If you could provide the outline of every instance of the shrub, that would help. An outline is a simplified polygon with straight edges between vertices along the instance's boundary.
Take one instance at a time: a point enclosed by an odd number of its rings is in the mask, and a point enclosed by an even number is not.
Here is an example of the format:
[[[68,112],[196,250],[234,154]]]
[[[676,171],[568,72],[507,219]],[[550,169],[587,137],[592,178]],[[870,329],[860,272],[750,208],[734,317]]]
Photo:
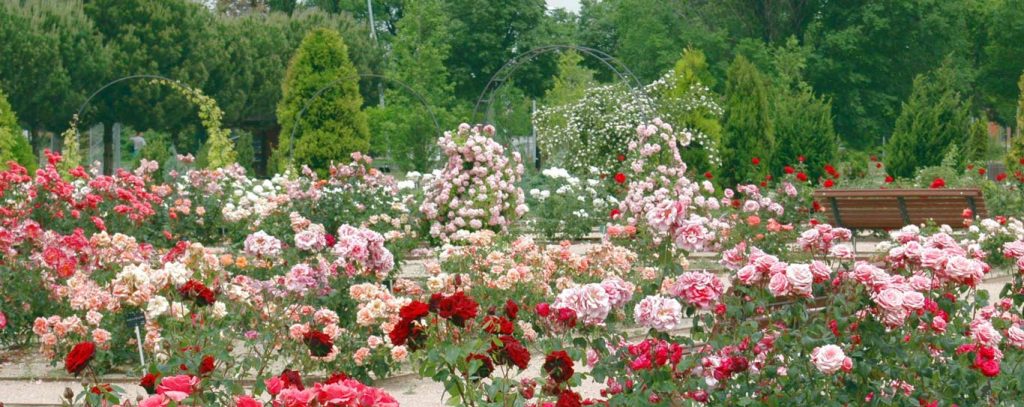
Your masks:
[[[765,78],[752,63],[740,54],[730,66],[726,85],[725,120],[723,143],[723,167],[726,186],[740,182],[759,182],[767,173],[768,164],[772,162],[776,144],[774,127],[769,108],[769,88]]]

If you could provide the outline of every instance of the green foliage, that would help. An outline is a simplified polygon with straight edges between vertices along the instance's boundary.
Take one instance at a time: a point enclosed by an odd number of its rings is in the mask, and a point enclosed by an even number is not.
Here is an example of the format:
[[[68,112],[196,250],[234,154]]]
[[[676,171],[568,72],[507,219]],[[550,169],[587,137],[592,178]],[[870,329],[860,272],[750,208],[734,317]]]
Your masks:
[[[554,79],[552,87],[545,92],[544,99],[545,106],[560,106],[577,101],[584,96],[586,89],[595,85],[594,71],[580,65],[583,60],[579,53],[573,50],[568,50],[559,57],[557,75]]]
[[[368,150],[370,134],[366,115],[361,111],[362,99],[358,87],[358,74],[349,59],[346,46],[338,32],[326,29],[317,29],[309,32],[290,62],[282,87],[283,98],[278,105],[277,117],[281,127],[282,143],[278,148],[288,151],[294,147],[294,155],[287,161],[277,160],[280,172],[288,165],[307,165],[322,175],[326,175],[329,164],[348,161],[352,152]],[[311,99],[316,92],[329,86],[315,101]],[[308,108],[301,118],[297,117],[300,112],[308,104]],[[290,140],[294,127],[298,140]]]
[[[817,179],[824,174],[824,166],[833,163],[838,151],[839,138],[834,130],[831,101],[824,97],[816,96],[810,85],[803,81],[803,71],[809,49],[799,46],[795,38],[790,38],[784,46],[776,48],[773,53],[773,62],[776,80],[772,113],[777,147],[769,170],[776,176],[781,175],[785,166],[797,164],[799,157],[803,157],[807,175],[812,179]]]
[[[914,90],[909,99],[903,106],[896,123],[892,138],[886,146],[885,163],[891,175],[902,177],[911,177],[918,168],[937,165],[953,145],[966,145],[969,123],[969,104],[961,95],[957,88],[955,72],[948,61],[931,73],[917,76],[914,81]]]
[[[1024,167],[1024,137],[1018,136],[1012,139],[1010,147],[1005,160],[1007,166],[1011,173]],[[1018,86],[1020,93],[1020,98],[1017,113],[1017,129],[1024,132],[1024,125],[1024,73],[1019,78]]]
[[[448,36],[450,19],[440,0],[424,0],[407,4],[403,18],[397,23],[398,31],[393,44],[393,60],[387,71],[387,77],[409,87],[395,86],[385,92],[387,105],[375,110],[371,115],[377,149],[387,152],[392,161],[405,171],[427,171],[431,166],[431,160],[437,155],[434,146],[439,135],[438,125],[448,129],[455,125],[448,111],[453,102],[453,86],[448,78],[448,71],[444,64],[449,54]],[[428,106],[440,122],[436,126],[428,112]],[[422,96],[425,100],[421,102],[417,96]]]
[[[142,135],[147,142],[139,154],[140,160],[145,159],[157,162],[163,168],[164,166],[172,156],[169,139],[171,137],[166,133],[149,130]]]
[[[983,90],[986,104],[991,107],[997,119],[1004,123],[1013,123],[1017,108],[1015,101],[1018,95],[1015,88],[1009,85],[1013,78],[1017,78],[1024,69],[1024,0],[1001,0],[988,2],[993,7],[989,12],[990,19],[983,20],[982,29],[987,29],[987,36],[981,57],[978,79],[980,89]]]
[[[987,121],[981,118],[974,118],[969,128],[969,137],[964,147],[963,157],[967,162],[976,163],[980,163],[987,158],[989,147],[989,138]]]
[[[231,132],[237,137],[234,141],[234,148],[237,153],[237,163],[246,169],[250,174],[254,171],[253,166],[255,159],[255,154],[254,141],[252,132],[246,130],[236,129]]]
[[[774,127],[768,102],[769,98],[769,88],[763,74],[743,56],[737,56],[730,67],[726,85],[726,93],[723,147],[723,167],[725,171],[726,185],[732,185],[739,182],[758,182],[767,174],[768,163],[772,162],[776,145]],[[752,164],[755,158],[762,162],[758,165]]]
[[[824,3],[803,36],[803,42],[815,49],[808,61],[808,79],[817,93],[831,97],[836,112],[835,121],[836,129],[848,145],[860,148],[880,142],[884,136],[892,133],[893,124],[900,111],[900,103],[910,95],[913,78],[935,68],[952,51],[965,49],[963,24],[964,2],[936,0],[877,1],[867,2],[844,0]]]
[[[14,161],[28,169],[30,173],[34,172],[36,165],[36,160],[32,153],[31,147],[23,135],[17,117],[7,100],[6,96],[2,90],[0,90],[0,168],[6,169],[8,161]]]

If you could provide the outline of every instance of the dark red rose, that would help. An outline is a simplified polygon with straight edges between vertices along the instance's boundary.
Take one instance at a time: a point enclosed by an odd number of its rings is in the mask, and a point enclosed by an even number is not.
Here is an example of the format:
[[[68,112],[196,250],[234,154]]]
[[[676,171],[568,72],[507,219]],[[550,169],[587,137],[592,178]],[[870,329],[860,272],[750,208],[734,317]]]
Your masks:
[[[404,345],[411,331],[411,323],[403,320],[394,326],[394,328],[388,333],[389,337],[394,345],[399,346]]]
[[[280,378],[284,383],[286,388],[293,387],[299,390],[304,390],[304,386],[300,375],[297,371],[286,369],[281,373]]]
[[[557,319],[560,323],[566,327],[571,328],[575,327],[577,322],[577,315],[575,311],[571,309],[567,308],[561,308],[557,310]]]
[[[467,363],[477,359],[482,364],[470,376],[478,379],[488,378],[494,370],[493,360],[485,355],[472,353],[466,358]]]
[[[795,169],[792,167],[788,165],[787,164],[784,168],[784,173],[787,174],[793,174],[795,173]]]
[[[325,240],[326,244],[329,248],[334,246],[336,242],[336,238],[331,234],[325,234]]]
[[[556,383],[563,383],[570,379],[574,373],[572,360],[564,350],[560,350],[549,353],[546,357],[545,362],[542,367]]]
[[[751,163],[754,165],[758,165],[760,164],[760,160],[758,157],[754,157],[751,159]]]
[[[885,183],[891,183],[895,180],[893,176],[889,175],[887,175],[884,180]]]
[[[428,301],[428,310],[431,312],[437,313],[441,302],[445,297],[445,295],[440,293],[433,293]]]
[[[438,314],[443,318],[449,319],[457,326],[463,326],[465,321],[475,318],[478,312],[478,304],[463,292],[459,291],[452,295],[444,297],[440,302],[438,306]]]
[[[529,351],[517,340],[513,337],[508,335],[498,337],[501,343],[499,347],[497,343],[492,343],[490,351],[496,363],[506,365],[513,365],[518,367],[522,370],[527,368],[530,358]]]
[[[310,354],[315,357],[326,357],[332,350],[334,345],[332,339],[326,334],[317,330],[313,330],[304,334],[303,337],[304,342],[310,350]]]
[[[620,163],[621,162],[625,161],[626,157],[625,155],[621,154],[620,153],[617,157],[617,159]]]
[[[550,305],[546,303],[539,303],[535,306],[535,310],[538,315],[545,318],[549,316],[550,314]]]
[[[483,328],[486,332],[497,335],[512,335],[514,328],[512,322],[502,317],[490,315],[483,319]]]
[[[160,373],[148,373],[142,377],[139,383],[140,387],[144,388],[147,393],[151,395],[155,394],[155,390],[157,382],[160,376]]]
[[[611,219],[615,219],[619,216],[621,215],[621,210],[617,209],[619,208],[615,208],[611,210],[609,216]]]
[[[328,385],[331,384],[338,383],[348,379],[349,378],[346,374],[338,372],[331,375],[331,376],[323,383]]]
[[[626,175],[620,172],[615,174],[614,179],[616,183],[620,184],[624,184],[626,181]]]
[[[399,315],[402,319],[411,321],[426,316],[429,312],[429,305],[419,301],[413,301],[402,307],[399,312]]]
[[[95,344],[92,342],[80,342],[74,346],[65,359],[65,368],[68,373],[77,375],[79,373],[85,368],[95,355]]]
[[[997,174],[996,179],[996,180],[1000,182],[1004,181],[1007,177],[1007,174],[1005,172]]]
[[[941,178],[935,178],[932,183],[931,182],[930,188],[935,189],[942,188],[946,186],[945,181]]]
[[[823,184],[823,187],[826,188],[830,188],[834,186],[834,183],[832,179],[826,179]]]
[[[704,174],[704,177],[709,180],[713,179],[713,175],[710,171],[706,171]]]
[[[511,320],[516,319],[519,311],[519,306],[515,302],[511,300],[507,300],[505,306],[504,311],[506,316]]]
[[[802,182],[806,182],[808,180],[808,176],[804,173],[803,172],[799,172],[796,174],[796,178],[800,181]]]
[[[215,358],[209,355],[205,355],[201,361],[199,368],[199,375],[205,375],[213,371],[215,366]]]
[[[213,304],[216,300],[214,292],[198,281],[194,280],[190,280],[178,289],[179,293],[184,297],[193,300],[198,306],[207,306]]]
[[[582,400],[581,396],[577,393],[571,390],[566,389],[560,393],[555,407],[582,407]]]

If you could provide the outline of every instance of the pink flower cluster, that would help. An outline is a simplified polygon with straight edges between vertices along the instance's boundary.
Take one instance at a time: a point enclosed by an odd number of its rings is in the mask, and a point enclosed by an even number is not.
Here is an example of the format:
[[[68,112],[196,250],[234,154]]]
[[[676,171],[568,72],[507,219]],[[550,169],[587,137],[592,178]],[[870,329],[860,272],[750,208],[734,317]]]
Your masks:
[[[736,274],[737,281],[744,285],[766,285],[773,296],[778,297],[790,296],[811,297],[814,283],[821,283],[829,280],[832,272],[831,268],[823,262],[815,260],[807,264],[791,264],[781,261],[775,256],[766,254],[756,247],[751,247],[749,254],[743,255],[742,250],[746,246],[741,244],[735,248],[724,252],[722,263],[734,268],[745,260],[746,264],[740,267]]]
[[[834,227],[828,224],[823,224],[819,223],[801,233],[796,242],[802,250],[815,253],[828,254],[832,251],[834,245],[840,242],[851,240],[852,234],[849,229]]]
[[[510,160],[502,146],[493,139],[494,128],[489,126],[461,124],[455,133],[448,132],[437,142],[448,159],[447,164],[426,187],[426,196],[420,210],[431,223],[430,232],[431,236],[445,240],[465,240],[470,232],[486,229],[497,231],[506,231],[510,223],[526,213],[525,195],[519,185],[524,170],[519,153],[513,152]]]
[[[677,277],[669,287],[670,294],[684,299],[689,304],[706,309],[716,302],[725,291],[723,282],[718,277],[711,273],[706,271],[694,271],[690,272],[686,272]]]
[[[336,264],[343,265],[347,273],[351,276],[361,272],[366,272],[380,279],[385,278],[395,266],[394,256],[384,245],[385,237],[374,231],[363,228],[357,228],[347,225],[341,225],[337,232],[337,239],[332,251],[339,257]]]
[[[895,268],[919,268],[922,273],[926,269],[934,274],[933,286],[937,287],[949,282],[971,286],[976,286],[990,270],[990,266],[984,261],[985,253],[976,245],[970,245],[965,248],[959,244],[949,235],[945,233],[937,233],[926,238],[915,235],[901,235],[900,240],[902,244],[890,249],[886,259]]]
[[[282,242],[275,237],[268,234],[262,230],[246,236],[244,243],[244,251],[248,254],[255,256],[266,258],[275,258],[281,254],[282,248]]]
[[[810,358],[813,365],[821,372],[827,374],[832,374],[840,370],[849,371],[852,369],[852,359],[846,356],[842,349],[836,345],[830,344],[824,346],[818,347],[813,350]]]
[[[634,316],[635,320],[638,325],[662,332],[667,332],[677,328],[680,324],[682,320],[682,308],[680,303],[676,299],[660,296],[647,296],[636,305],[634,309]]]

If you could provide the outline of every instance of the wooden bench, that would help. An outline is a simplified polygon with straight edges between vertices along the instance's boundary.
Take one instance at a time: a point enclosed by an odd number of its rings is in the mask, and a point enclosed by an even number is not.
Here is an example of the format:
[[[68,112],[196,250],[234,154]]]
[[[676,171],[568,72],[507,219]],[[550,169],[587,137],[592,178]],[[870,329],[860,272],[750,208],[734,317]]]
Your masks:
[[[963,213],[965,209],[971,209],[975,218],[987,216],[984,200],[980,189],[819,189],[814,192],[813,197],[821,206],[830,224],[854,230],[863,229],[897,229],[910,224],[921,224],[930,220],[938,224],[946,224],[954,228],[964,228]]]

